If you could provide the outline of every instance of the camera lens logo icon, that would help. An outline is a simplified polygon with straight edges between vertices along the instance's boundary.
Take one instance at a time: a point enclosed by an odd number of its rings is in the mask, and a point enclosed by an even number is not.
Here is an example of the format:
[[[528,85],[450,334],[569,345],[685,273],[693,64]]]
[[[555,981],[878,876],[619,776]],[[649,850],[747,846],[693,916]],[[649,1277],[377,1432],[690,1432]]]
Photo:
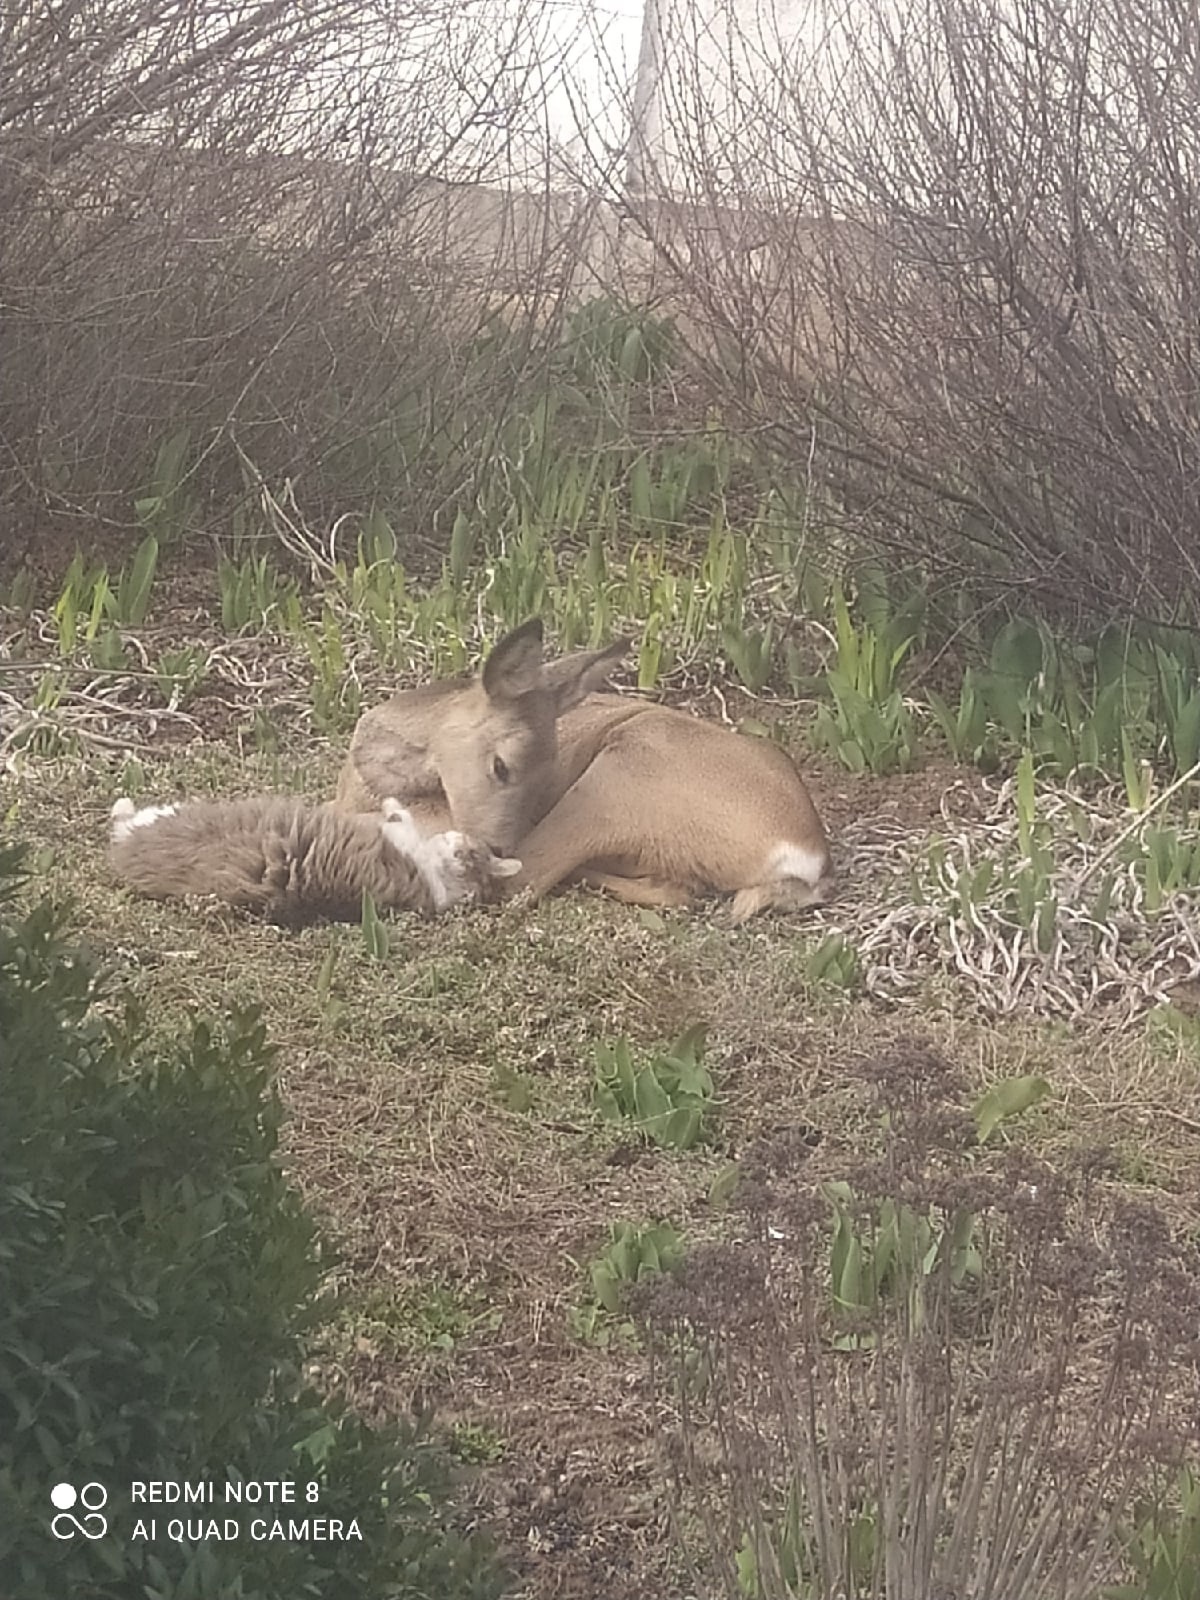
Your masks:
[[[99,1513],[107,1502],[107,1490],[99,1482],[89,1482],[77,1491],[73,1485],[59,1482],[51,1491],[50,1499],[58,1514],[51,1519],[51,1531],[56,1538],[63,1540],[73,1539],[78,1533],[91,1540],[101,1538],[107,1531],[107,1518]],[[83,1516],[76,1516],[73,1511],[77,1504],[82,1508]]]

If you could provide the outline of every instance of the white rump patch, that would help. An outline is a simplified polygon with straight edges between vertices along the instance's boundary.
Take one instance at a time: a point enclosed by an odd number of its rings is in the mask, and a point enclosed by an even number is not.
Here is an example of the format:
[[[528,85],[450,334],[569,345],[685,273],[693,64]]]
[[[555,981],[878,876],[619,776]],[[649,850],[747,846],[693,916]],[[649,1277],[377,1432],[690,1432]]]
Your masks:
[[[112,839],[114,843],[124,840],[137,828],[149,826],[164,817],[175,815],[176,807],[172,804],[153,806],[137,809],[128,797],[122,797],[114,803],[111,811]]]
[[[794,844],[780,843],[775,846],[768,859],[769,881],[784,879],[798,879],[813,887],[822,880],[829,868],[829,858],[825,852]]]

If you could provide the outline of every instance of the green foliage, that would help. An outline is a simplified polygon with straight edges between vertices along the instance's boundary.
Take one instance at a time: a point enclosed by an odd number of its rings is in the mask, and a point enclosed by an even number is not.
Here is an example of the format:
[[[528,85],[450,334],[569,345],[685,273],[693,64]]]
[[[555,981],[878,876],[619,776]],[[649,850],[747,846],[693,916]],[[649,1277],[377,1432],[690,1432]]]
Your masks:
[[[628,1288],[648,1278],[677,1268],[685,1257],[682,1236],[666,1222],[639,1224],[618,1221],[610,1226],[608,1243],[587,1268],[594,1301],[577,1317],[577,1331],[583,1336],[603,1343],[609,1329],[609,1319],[618,1318],[623,1311]]]
[[[576,382],[592,387],[646,384],[665,373],[674,357],[677,341],[673,323],[618,298],[606,295],[595,297],[569,313],[562,338],[561,353],[565,369]]]
[[[33,611],[37,593],[37,579],[32,567],[23,566],[13,576],[3,603],[6,608],[14,612],[22,620],[26,620]]]
[[[861,959],[855,946],[840,932],[826,934],[807,957],[805,963],[805,977],[813,985],[826,985],[847,992],[857,989],[861,981],[862,973]]]
[[[159,557],[159,540],[151,533],[143,541],[136,552],[131,567],[121,570],[115,594],[115,619],[123,626],[138,627],[144,622],[147,613]]]
[[[192,507],[186,496],[187,463],[190,444],[190,429],[184,426],[164,439],[158,447],[145,493],[134,501],[134,513],[138,523],[150,536],[163,543],[180,537],[185,532],[192,515]]]
[[[593,1104],[607,1121],[631,1121],[646,1138],[662,1146],[684,1151],[692,1148],[706,1136],[714,1110],[714,1087],[711,1075],[702,1064],[705,1031],[702,1024],[691,1026],[667,1051],[639,1059],[626,1039],[598,1044],[592,1090]]]
[[[1178,892],[1200,887],[1200,840],[1193,831],[1181,832],[1173,826],[1147,826],[1141,829],[1136,843],[1126,856],[1143,888],[1145,909],[1150,913],[1159,910],[1168,898]]]
[[[970,1208],[914,1207],[889,1196],[874,1204],[865,1204],[846,1181],[828,1183],[823,1190],[834,1214],[829,1259],[829,1280],[836,1309],[854,1314],[877,1313],[880,1298],[895,1292],[912,1293],[919,1279],[944,1268],[953,1287],[981,1276],[982,1262],[976,1236],[976,1213]],[[979,1144],[986,1144],[999,1127],[1035,1106],[1051,1092],[1048,1081],[1030,1074],[993,1084],[973,1110]],[[873,1336],[849,1332],[834,1338],[836,1348],[857,1348]],[[920,1318],[920,1296],[914,1296],[909,1317]]]
[[[1040,969],[1049,970],[1103,948],[1116,910],[1152,917],[1175,896],[1200,890],[1200,846],[1192,829],[1135,817],[1102,851],[1094,847],[1092,814],[1068,794],[1053,811],[1039,805],[1033,755],[1027,750],[1017,763],[1013,796],[1017,839],[1008,838],[981,853],[966,835],[953,840],[931,839],[914,868],[911,891],[916,903],[934,908],[936,923],[960,954],[969,943],[991,970],[1014,972],[1019,961],[1034,957]]]
[[[1180,777],[1200,759],[1200,691],[1196,687],[1200,659],[1194,637],[1174,630],[1109,626],[1089,642],[1059,642],[1043,621],[1014,617],[1003,626],[992,640],[989,669],[972,678],[974,713],[968,738],[976,735],[979,704],[1013,744],[1031,752],[1040,766],[1061,776],[1080,768],[1100,770],[1123,777],[1132,806],[1145,805],[1143,762],[1157,760]],[[945,732],[945,718],[934,711]]]
[[[722,642],[724,650],[744,687],[752,694],[759,694],[771,678],[774,631],[770,623],[763,629],[742,629],[727,623],[722,630]]]
[[[312,671],[313,721],[322,732],[337,734],[355,726],[361,708],[361,690],[357,679],[349,670],[343,627],[333,606],[327,603],[323,608],[319,623],[309,623],[302,618],[298,603],[293,596],[287,607],[285,615],[287,631],[306,649]]]
[[[982,928],[986,916],[999,919],[1007,927],[1027,934],[1040,955],[1050,954],[1059,936],[1058,864],[1053,830],[1049,820],[1038,815],[1033,759],[1027,750],[1018,764],[1015,800],[1018,830],[1017,848],[1007,848],[974,862],[962,842],[950,848],[940,840],[931,842],[914,877],[913,894],[919,902],[938,906],[948,920]]]
[[[863,1313],[875,1313],[882,1298],[899,1292],[910,1297],[910,1317],[922,1317],[919,1279],[944,1269],[955,1286],[981,1274],[981,1260],[974,1240],[975,1214],[965,1207],[944,1217],[885,1198],[875,1207],[865,1207],[847,1182],[834,1182],[824,1188],[834,1216],[829,1262],[830,1288],[836,1311],[857,1320]],[[844,1350],[863,1348],[873,1343],[875,1334],[850,1331],[833,1336],[833,1347]]]
[[[942,696],[931,690],[926,692],[926,705],[943,735],[952,756],[959,762],[970,763],[989,770],[996,765],[994,744],[990,737],[987,702],[980,689],[975,672],[969,666],[964,672],[957,707],[953,710]]]
[[[506,1446],[503,1437],[493,1429],[481,1424],[465,1422],[459,1422],[454,1425],[450,1442],[450,1449],[455,1459],[468,1464],[493,1464],[505,1458]]]
[[[1002,1124],[1032,1108],[1052,1092],[1048,1080],[1038,1075],[1022,1075],[996,1083],[982,1096],[973,1109],[980,1144],[985,1144]]]
[[[293,580],[284,580],[272,566],[266,555],[246,556],[240,563],[223,559],[219,562],[217,575],[222,626],[228,633],[239,634],[250,629],[261,633],[298,594]]]
[[[274,1600],[283,1594],[348,1600],[366,1594],[487,1600],[501,1592],[500,1578],[480,1542],[452,1530],[443,1455],[417,1431],[378,1433],[322,1404],[302,1382],[303,1335],[319,1315],[320,1264],[312,1224],[285,1180],[278,1156],[279,1104],[271,1085],[271,1055],[256,1015],[234,1012],[219,1025],[201,1019],[178,1044],[158,1039],[135,1005],[108,991],[67,938],[63,914],[44,902],[23,916],[17,910],[20,852],[4,847],[0,857],[0,1200],[0,1559],[6,1591],[33,1600],[88,1594],[89,1600],[228,1600]],[[346,1542],[176,1541],[131,1539],[135,1514],[126,1489],[131,1479],[240,1478],[295,1480],[298,1503],[283,1513],[360,1521],[362,1540]],[[63,1481],[106,1485],[109,1535],[95,1542],[51,1538],[49,1486]]]
[[[1168,1504],[1138,1509],[1132,1538],[1118,1524],[1178,1450],[1200,1391],[1191,1352],[1200,1315],[1200,1278],[1192,1239],[1176,1237],[1163,1213],[1096,1180],[1108,1167],[1089,1149],[1056,1170],[1017,1143],[983,1143],[986,1119],[965,1117],[960,1076],[935,1052],[904,1037],[862,1071],[881,1135],[871,1154],[849,1149],[838,1166],[808,1164],[790,1129],[761,1139],[743,1158],[754,1179],[732,1195],[741,1223],[720,1243],[695,1244],[661,1288],[651,1277],[634,1301],[637,1329],[649,1342],[660,1401],[677,1403],[680,1533],[707,1546],[718,1592],[774,1600],[978,1595],[979,1600],[1099,1600],[1104,1577],[1139,1576],[1119,1600],[1195,1592],[1195,1475]],[[1034,1103],[1038,1086],[1027,1081],[995,1095],[988,1115]],[[1137,1361],[1129,1363],[1129,1329],[1138,1330]],[[705,1384],[683,1388],[700,1371]]]
[[[244,504],[234,515],[233,555],[219,570],[221,619],[227,633],[277,628],[304,649],[314,672],[313,710],[318,728],[340,736],[358,713],[359,689],[351,664],[366,657],[386,670],[441,675],[466,669],[478,627],[506,629],[535,614],[552,619],[564,649],[631,632],[638,686],[651,693],[689,673],[734,679],[753,695],[777,689],[821,697],[812,737],[852,772],[903,772],[918,763],[923,729],[932,722],[954,758],[989,769],[1026,750],[1041,773],[1098,772],[1120,778],[1135,809],[1148,806],[1156,772],[1183,775],[1200,757],[1200,643],[1182,628],[1112,625],[1080,639],[1061,639],[1037,616],[1003,616],[991,633],[962,607],[927,604],[923,575],[888,572],[847,538],[833,538],[811,484],[758,440],[736,437],[715,405],[689,436],[654,427],[655,405],[672,377],[678,342],[670,322],[617,297],[603,296],[573,310],[546,337],[534,376],[515,332],[492,318],[467,356],[487,397],[499,371],[511,377],[502,406],[425,384],[397,397],[393,415],[343,449],[363,461],[370,482],[353,554],[335,548],[353,514],[339,518],[326,545],[299,526],[288,539],[311,543],[321,584],[312,608],[250,543],[262,533]],[[77,558],[55,607],[59,654],[71,657],[82,643],[94,664],[116,671],[127,665],[123,633],[145,618],[160,545],[188,523],[189,435],[182,427],[165,435],[137,508],[147,537],[117,582]],[[439,500],[430,532],[442,553],[430,572],[401,560],[406,492],[431,465],[452,487]],[[929,646],[948,681],[930,690],[910,673],[914,657]],[[802,632],[831,637],[837,655],[828,673],[815,673],[814,648]],[[247,491],[266,487],[242,460]],[[163,693],[186,695],[181,675]],[[27,583],[13,604],[33,603]]]
[[[82,554],[77,552],[66,572],[63,588],[52,611],[57,626],[59,655],[64,657],[73,653],[84,629],[88,640],[94,639],[104,613],[107,590],[107,576],[103,568],[85,568]]]
[[[148,612],[158,562],[159,542],[152,533],[141,542],[129,567],[123,567],[114,586],[104,565],[87,565],[81,551],[76,553],[64,576],[63,585],[53,610],[60,656],[70,656],[80,643],[88,643],[95,664],[113,670],[124,663],[124,651],[117,628],[140,628]]]
[[[172,709],[184,705],[202,684],[207,674],[209,661],[208,653],[203,648],[185,645],[177,649],[164,650],[160,655],[154,669],[154,676],[164,700]]]
[[[362,897],[361,932],[364,950],[374,960],[385,961],[390,953],[390,940],[386,923],[380,918],[371,893],[364,888]]]
[[[1174,1504],[1164,1496],[1158,1503],[1143,1500],[1135,1509],[1132,1528],[1125,1536],[1126,1555],[1137,1577],[1133,1583],[1105,1587],[1102,1600],[1193,1600],[1200,1592],[1200,1476],[1195,1469],[1184,1467],[1176,1479]]]
[[[759,1523],[754,1532],[746,1532],[735,1554],[736,1577],[740,1593],[758,1600],[773,1591],[764,1584],[765,1572],[777,1573],[787,1595],[810,1600],[825,1600],[816,1586],[808,1555],[809,1533],[813,1510],[808,1504],[800,1477],[793,1479],[779,1513]],[[876,1515],[861,1507],[845,1527],[844,1569],[853,1581],[852,1594],[869,1595],[878,1555]]]
[[[399,1289],[381,1288],[348,1299],[343,1305],[338,1327],[356,1343],[365,1338],[372,1346],[393,1355],[406,1354],[439,1359],[452,1355],[459,1345],[480,1329],[495,1331],[503,1314],[472,1291],[434,1282],[407,1284]]]
[[[868,615],[856,626],[840,584],[832,593],[838,663],[826,676],[834,706],[820,706],[813,730],[814,744],[831,750],[851,772],[908,770],[916,761],[917,733],[897,680],[899,667],[916,642],[919,634],[919,613],[913,604],[891,613],[881,580],[865,586],[859,602]]]

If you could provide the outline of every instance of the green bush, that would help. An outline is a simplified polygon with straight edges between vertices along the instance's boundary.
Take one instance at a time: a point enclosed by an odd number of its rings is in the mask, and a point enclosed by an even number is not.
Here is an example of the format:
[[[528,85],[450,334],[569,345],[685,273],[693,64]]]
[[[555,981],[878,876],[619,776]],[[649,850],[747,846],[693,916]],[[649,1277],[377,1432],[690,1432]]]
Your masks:
[[[421,1432],[371,1430],[302,1389],[302,1334],[321,1313],[321,1265],[313,1225],[285,1181],[276,1155],[280,1107],[270,1083],[271,1053],[256,1015],[235,1012],[218,1027],[198,1020],[184,1042],[167,1048],[155,1043],[140,1011],[109,993],[84,954],[67,943],[63,913],[44,902],[22,918],[15,904],[21,853],[0,847],[0,1482],[0,1590],[27,1600],[86,1594],[90,1600],[274,1600],[278,1597],[492,1597],[503,1589],[500,1573],[480,1539],[454,1533],[442,1455]],[[59,1483],[105,1485],[108,1534],[95,1540],[52,1536],[50,1489]],[[266,1542],[250,1535],[251,1517],[357,1519],[361,1539]],[[133,1480],[206,1481],[216,1486],[213,1505],[133,1505]],[[238,1479],[295,1481],[296,1503],[279,1507],[225,1504],[225,1482]],[[237,1522],[237,1540],[171,1538],[165,1528],[174,1517]],[[137,1518],[156,1520],[156,1538],[133,1538]]]

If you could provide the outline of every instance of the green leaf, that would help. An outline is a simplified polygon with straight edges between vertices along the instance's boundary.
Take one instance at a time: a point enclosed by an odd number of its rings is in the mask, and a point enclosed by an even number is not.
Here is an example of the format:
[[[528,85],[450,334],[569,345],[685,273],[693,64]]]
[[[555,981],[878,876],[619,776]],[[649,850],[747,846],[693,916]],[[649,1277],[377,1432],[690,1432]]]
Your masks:
[[[123,640],[118,630],[112,627],[105,627],[90,644],[90,655],[96,666],[107,671],[117,671],[126,665],[126,660]]]
[[[669,1054],[671,1059],[681,1063],[695,1065],[704,1052],[707,1032],[706,1023],[698,1022],[690,1025],[672,1046]]]
[[[1037,1075],[1026,1075],[1004,1080],[990,1088],[975,1105],[974,1114],[979,1142],[985,1144],[1001,1123],[1030,1109],[1051,1093],[1051,1085],[1047,1080]]]
[[[669,1100],[652,1066],[645,1066],[637,1076],[634,1086],[634,1104],[637,1118],[648,1125],[657,1119],[665,1117],[671,1109]]]
[[[691,1107],[678,1107],[665,1118],[659,1130],[658,1142],[664,1146],[682,1151],[692,1150],[699,1140],[702,1129],[702,1114],[700,1109]]]
[[[451,582],[456,589],[461,589],[466,581],[475,544],[475,531],[470,520],[463,510],[459,510],[452,526],[449,550],[449,573]]]
[[[842,1254],[841,1269],[834,1286],[835,1296],[840,1304],[848,1308],[859,1308],[871,1303],[863,1298],[863,1260],[861,1243],[846,1222],[846,1237]]]
[[[1037,816],[1034,766],[1031,751],[1025,750],[1018,764],[1016,796],[1019,845],[1023,855],[1032,856],[1033,850],[1034,828]]]
[[[977,681],[980,692],[985,699],[988,710],[993,720],[998,723],[1015,743],[1022,743],[1025,733],[1025,690],[1015,679],[996,674],[980,674]]]
[[[119,619],[125,626],[138,627],[145,621],[155,575],[159,551],[158,539],[152,533],[141,542],[128,575],[123,570],[118,585],[118,605]]]
[[[860,774],[867,770],[867,761],[861,744],[855,740],[849,739],[839,744],[836,752],[843,765],[852,773]]]
[[[385,960],[389,954],[390,944],[387,928],[379,916],[372,895],[364,889],[362,899],[362,935],[364,948],[369,956],[377,960]]]
[[[646,376],[647,358],[646,348],[641,327],[635,325],[626,333],[622,342],[618,363],[621,374],[628,382],[635,382]]]
[[[641,453],[631,468],[629,488],[631,520],[635,528],[643,527],[652,520],[652,495],[649,462],[647,454]]]
[[[606,1261],[602,1259],[591,1264],[590,1272],[593,1290],[596,1299],[605,1310],[613,1314],[619,1312],[623,1293],[621,1280]]]
[[[1192,694],[1180,711],[1171,732],[1171,739],[1177,771],[1180,776],[1195,765],[1200,754],[1200,689]]]
[[[740,1592],[756,1600],[762,1593],[759,1577],[757,1556],[749,1535],[747,1534],[735,1555],[736,1571],[736,1579]]]
[[[709,1189],[708,1199],[710,1206],[717,1210],[725,1210],[735,1191],[740,1175],[739,1165],[735,1161],[722,1168],[713,1179]]]
[[[991,655],[992,672],[1009,681],[1018,693],[1032,686],[1043,669],[1044,653],[1041,632],[1034,623],[1023,619],[1013,619],[1002,628],[994,640]]]
[[[1162,908],[1163,892],[1157,856],[1152,850],[1147,858],[1144,883],[1145,907],[1148,912],[1155,912]]]

